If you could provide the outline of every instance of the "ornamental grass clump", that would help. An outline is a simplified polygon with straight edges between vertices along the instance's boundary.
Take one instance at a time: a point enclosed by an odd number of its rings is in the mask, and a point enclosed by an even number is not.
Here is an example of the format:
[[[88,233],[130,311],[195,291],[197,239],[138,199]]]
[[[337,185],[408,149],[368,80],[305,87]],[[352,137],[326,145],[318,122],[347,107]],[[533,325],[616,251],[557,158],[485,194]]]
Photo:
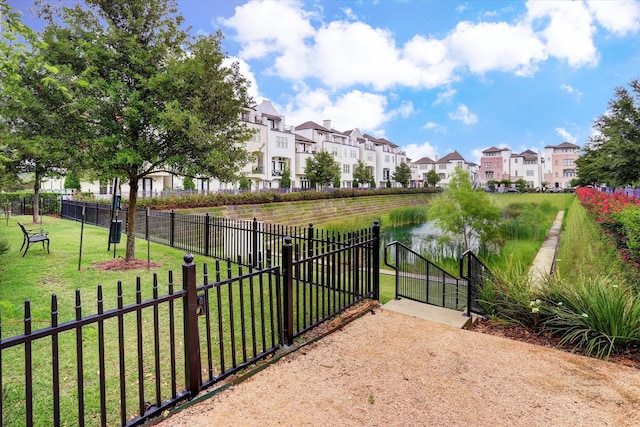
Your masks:
[[[480,289],[479,302],[484,312],[493,320],[508,324],[512,324],[534,329],[538,327],[545,314],[545,298],[539,287],[533,286],[530,276],[526,273],[522,267],[516,267],[497,271],[492,279],[487,281]]]
[[[545,310],[547,314],[542,325],[543,329],[560,338],[560,345],[570,345],[590,356],[607,359],[612,353],[618,353],[629,350],[637,352],[640,345],[640,297],[637,292],[612,275],[589,276],[584,275],[575,280],[569,281],[559,279],[551,282],[547,291],[549,303]]]

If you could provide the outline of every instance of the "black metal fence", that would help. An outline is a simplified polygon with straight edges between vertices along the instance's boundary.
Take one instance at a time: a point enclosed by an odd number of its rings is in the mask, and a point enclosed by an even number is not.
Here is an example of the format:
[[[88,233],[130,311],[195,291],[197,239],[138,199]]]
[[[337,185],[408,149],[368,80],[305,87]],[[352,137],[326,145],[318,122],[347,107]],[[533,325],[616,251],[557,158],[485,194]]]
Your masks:
[[[467,310],[467,316],[472,312],[483,314],[483,310],[479,303],[479,290],[486,282],[494,279],[494,275],[484,263],[471,251],[467,249],[460,257],[459,265],[460,267],[460,276],[466,279],[468,283]]]
[[[385,264],[396,271],[396,298],[405,298],[413,300],[456,310],[460,310],[466,306],[467,300],[467,281],[461,278],[457,278],[422,256],[401,243],[395,241],[385,245]]]
[[[256,267],[260,261],[259,256],[270,254],[275,263],[279,263],[278,259],[282,249],[282,243],[285,236],[291,237],[294,249],[307,255],[316,248],[326,248],[329,242],[334,246],[343,246],[349,243],[349,237],[339,237],[314,228],[312,224],[307,227],[298,227],[260,222],[255,219],[251,221],[215,217],[208,214],[185,214],[163,211],[137,210],[136,215],[135,228],[137,236],[158,243],[193,253],[224,260],[231,257],[234,261],[240,258],[244,265]],[[85,223],[109,228],[112,219],[110,205],[96,203],[61,200],[61,216],[65,219],[82,221],[84,208]],[[122,230],[126,230],[126,211],[119,211],[118,220],[125,221]]]
[[[52,294],[49,320],[41,313],[34,317],[29,299],[24,304],[24,320],[4,321],[0,328],[0,425],[140,425],[184,400],[193,398],[202,390],[217,384],[230,375],[272,354],[284,344],[292,344],[295,337],[361,300],[379,297],[379,228],[377,224],[369,229],[320,241],[312,239],[297,249],[290,237],[283,239],[280,256],[281,266],[274,266],[268,254],[255,268],[216,259],[213,272],[204,263],[202,285],[196,286],[197,274],[192,255],[186,255],[182,271],[182,289],[175,289],[173,273],[169,272],[166,294],[160,295],[157,275],[150,287],[143,288],[138,278],[134,293],[118,281],[116,296],[106,294],[101,285],[97,289],[97,312],[90,315],[78,289],[75,295],[75,308],[58,306],[58,297]],[[47,327],[35,330],[34,325],[48,323]],[[71,318],[66,320],[60,313],[67,313]],[[152,296],[143,301],[145,292]],[[125,305],[126,297],[134,301]]]
[[[386,265],[395,270],[396,282],[396,298],[405,298],[425,303],[456,310],[466,309],[467,316],[472,312],[483,313],[478,301],[479,289],[491,275],[490,271],[473,252],[467,251],[460,257],[459,264],[460,277],[455,277],[432,262],[399,242],[395,241],[384,246],[384,260]]]

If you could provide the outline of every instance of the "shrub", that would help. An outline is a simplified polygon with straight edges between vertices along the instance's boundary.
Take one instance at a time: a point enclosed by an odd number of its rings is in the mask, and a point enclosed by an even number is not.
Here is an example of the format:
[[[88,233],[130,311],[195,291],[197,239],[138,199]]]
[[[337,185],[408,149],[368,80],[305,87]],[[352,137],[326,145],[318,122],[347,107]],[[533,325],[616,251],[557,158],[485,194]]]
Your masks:
[[[10,247],[7,239],[6,238],[2,238],[1,240],[0,238],[0,255],[2,255],[6,253],[10,250]]]
[[[549,290],[549,297],[555,303],[548,305],[549,315],[544,323],[543,328],[553,334],[561,337],[560,344],[568,344],[583,350],[586,355],[605,358],[614,352],[619,352],[629,349],[637,349],[640,342],[640,297],[632,288],[625,286],[620,278],[610,275],[584,275],[575,280],[570,281],[558,280],[553,282]]]
[[[640,209],[636,206],[628,206],[618,213],[616,217],[621,226],[621,230],[626,240],[626,244],[631,256],[634,258],[640,258]]]

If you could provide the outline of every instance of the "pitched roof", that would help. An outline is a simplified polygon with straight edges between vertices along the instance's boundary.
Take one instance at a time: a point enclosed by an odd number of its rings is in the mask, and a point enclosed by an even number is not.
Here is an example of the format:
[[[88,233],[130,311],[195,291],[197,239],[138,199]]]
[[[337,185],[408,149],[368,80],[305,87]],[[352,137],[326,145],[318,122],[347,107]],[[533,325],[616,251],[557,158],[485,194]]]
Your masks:
[[[497,152],[499,152],[503,150],[496,147],[492,146],[492,147],[486,149],[482,151],[482,153]]]
[[[434,164],[435,162],[435,161],[428,157],[423,157],[415,162],[415,163],[420,164]]]
[[[464,158],[456,151],[453,151],[442,158],[435,163],[447,163],[451,161],[457,161],[461,160],[466,162]]]
[[[330,132],[332,131],[312,121],[308,121],[295,127],[296,130],[312,129],[319,130],[325,132]]]
[[[308,143],[315,143],[315,141],[303,136],[296,133],[295,136],[295,140],[298,141]]]
[[[573,144],[569,142],[564,142],[561,144],[556,146],[550,145],[544,147],[546,148],[579,148],[579,146],[575,144]]]

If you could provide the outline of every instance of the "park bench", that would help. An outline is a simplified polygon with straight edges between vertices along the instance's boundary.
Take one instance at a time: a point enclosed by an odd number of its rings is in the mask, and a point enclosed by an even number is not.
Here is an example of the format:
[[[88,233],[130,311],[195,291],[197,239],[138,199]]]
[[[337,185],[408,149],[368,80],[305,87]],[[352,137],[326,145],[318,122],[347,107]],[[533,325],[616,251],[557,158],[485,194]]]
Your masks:
[[[39,230],[33,229],[26,229],[24,225],[19,222],[18,223],[22,231],[24,239],[20,251],[26,246],[24,253],[21,255],[24,257],[28,250],[31,243],[42,242],[43,248],[46,241],[47,247],[47,251],[49,254],[49,242],[48,233],[41,228]]]

